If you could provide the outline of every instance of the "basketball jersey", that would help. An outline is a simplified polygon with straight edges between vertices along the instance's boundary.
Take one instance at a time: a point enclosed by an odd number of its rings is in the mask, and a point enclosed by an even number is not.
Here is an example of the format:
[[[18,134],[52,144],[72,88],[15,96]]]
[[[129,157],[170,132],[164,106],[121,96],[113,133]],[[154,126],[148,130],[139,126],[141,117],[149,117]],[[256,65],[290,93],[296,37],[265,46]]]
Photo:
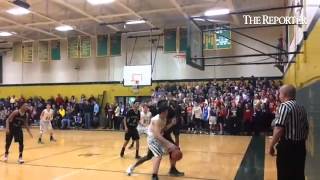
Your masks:
[[[47,121],[52,119],[53,117],[53,111],[51,108],[49,111],[46,109],[43,110],[43,115],[41,120]]]
[[[126,122],[129,129],[130,128],[136,128],[138,125],[138,123],[140,119],[140,112],[138,111],[136,112],[132,109],[130,109],[127,114]]]
[[[22,125],[23,127],[25,121],[27,117],[26,112],[23,114],[19,113],[21,112],[19,110],[16,116],[15,116],[10,124],[11,127],[18,128],[22,128]]]
[[[142,120],[142,124],[145,125],[149,125],[150,124],[151,116],[152,116],[151,112],[146,112],[148,113],[141,112],[141,116],[140,114]]]
[[[153,134],[152,129],[151,131],[152,123],[158,124],[161,126],[159,127],[161,130],[161,134],[164,129],[166,125],[166,121],[167,121],[166,119],[164,120],[160,118],[159,114],[157,115],[151,119],[151,120],[150,124],[148,128],[148,137],[154,137]]]

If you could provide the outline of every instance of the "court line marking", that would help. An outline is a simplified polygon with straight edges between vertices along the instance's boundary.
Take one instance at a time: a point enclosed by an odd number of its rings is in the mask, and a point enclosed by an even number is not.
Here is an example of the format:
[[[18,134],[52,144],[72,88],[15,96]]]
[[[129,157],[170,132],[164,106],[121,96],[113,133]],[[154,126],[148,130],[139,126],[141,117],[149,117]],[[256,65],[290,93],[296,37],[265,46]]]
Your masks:
[[[106,159],[105,161],[101,161],[97,163],[93,164],[83,168],[69,167],[59,166],[43,165],[39,165],[27,163],[23,164],[29,166],[48,167],[70,169],[72,169],[77,170],[54,178],[52,179],[56,180],[60,180],[74,175],[80,173],[84,171],[98,171],[107,172],[122,173],[126,173],[123,171],[111,170],[107,170],[92,168],[90,167],[94,167],[117,159],[121,159],[121,157],[119,157],[119,155],[116,156],[110,159]],[[54,156],[61,154],[75,151],[92,147],[94,146],[90,146],[88,147],[84,147],[75,149],[68,151],[58,153],[51,155],[50,156],[41,158],[41,160],[42,159]],[[217,180],[219,179],[209,178],[203,178],[187,176],[182,176],[184,177],[175,177],[178,178],[192,179],[207,180]],[[148,173],[137,172],[133,174],[146,175],[152,175]],[[131,154],[136,151],[134,151],[132,150],[125,154]],[[158,176],[169,177],[171,176],[165,175],[161,175],[161,174]],[[146,149],[147,147],[148,146],[144,146],[139,149]],[[37,158],[39,159],[28,161],[29,162],[39,160],[40,158]],[[17,164],[15,163],[9,163],[12,164]]]
[[[52,168],[69,169],[79,170],[88,171],[108,172],[109,172],[125,174],[125,172],[124,171],[116,170],[107,170],[103,169],[85,168],[70,167],[58,166],[46,165],[28,164],[24,164],[21,166],[32,166],[39,167]],[[218,180],[220,179],[208,178],[204,178],[188,176],[184,176],[180,177],[173,177],[176,178],[191,179],[208,180]],[[140,172],[136,172],[133,174],[145,175],[150,175],[152,174]],[[159,174],[159,176],[164,177],[171,177],[171,176],[163,174]],[[18,163],[8,163],[6,164],[11,164],[15,165]],[[135,175],[131,175],[133,176]]]
[[[68,169],[73,169],[78,170],[72,172],[68,174],[63,175],[63,176],[54,178],[54,180],[59,180],[64,178],[65,175],[67,177],[68,177],[86,170],[96,171],[111,172],[120,173],[124,173],[123,171],[111,170],[107,170],[90,168],[98,165],[106,163],[106,162],[115,160],[121,158],[117,155],[111,159],[106,159],[106,161],[99,162],[83,168],[69,167],[61,166],[43,165],[31,164],[28,162],[33,162],[39,160],[48,158],[60,155],[66,153],[74,152],[75,151],[88,148],[94,147],[96,146],[90,145],[92,146],[86,145],[88,146],[82,145],[77,145],[79,146],[86,146],[57,153],[31,160],[27,161],[24,165],[32,166],[47,167],[61,168]],[[229,154],[242,155],[244,154],[236,153],[223,153],[215,152],[195,151],[185,150],[182,152],[193,152],[208,153],[225,154]],[[219,180],[217,179],[203,178],[187,176],[183,176],[183,178],[191,179],[208,180]],[[40,149],[48,147],[50,147],[57,144],[51,144],[47,146],[39,146],[31,147],[25,150],[27,150]],[[135,172],[134,174],[147,175],[151,175],[151,174],[139,172]],[[132,150],[125,154],[130,154],[136,151]],[[148,146],[144,146],[139,149],[146,149],[147,147]],[[165,175],[158,175],[160,176],[169,177],[171,176]],[[5,163],[8,164],[18,164],[16,163]],[[178,178],[180,177],[176,177],[174,178]]]
[[[214,154],[229,155],[236,155],[240,156],[245,154],[245,152],[243,153],[230,153],[218,152],[204,151],[200,151],[186,150],[182,149],[183,154],[185,152],[200,153],[210,153]]]
[[[86,168],[75,170],[77,171],[73,171],[69,173],[65,174],[64,175],[53,178],[55,180],[59,180],[63,179],[67,177],[69,177],[82,172],[89,168],[104,164],[105,163],[116,160],[116,159],[120,159],[121,157],[118,155],[115,156],[110,159],[110,158],[103,160],[105,161],[100,161],[98,162],[85,167]],[[131,154],[136,151],[128,151],[130,152],[126,153],[127,154]],[[144,149],[148,146],[143,146],[138,149]]]
[[[85,149],[92,147],[93,146],[87,146],[85,147],[81,147],[73,149],[66,151],[64,151],[56,153],[41,157],[37,158],[38,159],[29,160],[28,163],[31,162],[39,160],[48,158],[60,155],[66,153],[74,152],[75,151]]]
[[[37,145],[39,146],[32,146],[28,148],[24,148],[24,152],[28,150],[40,149],[53,146],[57,144],[50,144],[46,146]],[[3,154],[0,154],[0,156],[4,156],[5,153],[1,153]]]

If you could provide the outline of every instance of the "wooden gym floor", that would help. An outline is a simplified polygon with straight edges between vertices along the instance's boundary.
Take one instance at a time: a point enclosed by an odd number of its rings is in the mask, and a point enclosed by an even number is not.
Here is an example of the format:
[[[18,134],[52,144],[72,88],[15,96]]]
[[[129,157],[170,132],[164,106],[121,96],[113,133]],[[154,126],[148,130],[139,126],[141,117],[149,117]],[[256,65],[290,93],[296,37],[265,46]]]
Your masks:
[[[25,147],[24,156],[25,164],[21,165],[17,164],[18,150],[18,144],[12,142],[8,163],[0,162],[0,180],[39,180],[85,180],[94,178],[94,180],[116,179],[137,180],[149,180],[152,167],[152,162],[150,161],[137,168],[131,177],[126,176],[125,172],[128,166],[135,162],[134,155],[134,150],[126,150],[125,158],[120,158],[119,154],[123,141],[123,132],[97,131],[76,131],[72,130],[60,131],[55,131],[56,137],[58,141],[54,143],[49,143],[47,133],[43,138],[45,145],[37,144],[38,129],[32,129],[34,139],[31,139],[26,132],[24,132],[25,142]],[[159,174],[162,180],[170,179],[175,180],[189,179],[204,180],[230,180],[234,179],[241,180],[260,180],[258,179],[272,180],[276,179],[275,162],[275,158],[271,157],[267,154],[267,148],[270,140],[268,138],[260,137],[230,136],[216,136],[183,134],[181,137],[181,147],[184,157],[177,165],[178,169],[185,172],[185,177],[168,177],[169,164],[168,155],[163,158]],[[1,158],[3,158],[5,137],[5,132],[1,130],[0,135]],[[147,149],[145,135],[141,139],[141,156],[145,155]]]

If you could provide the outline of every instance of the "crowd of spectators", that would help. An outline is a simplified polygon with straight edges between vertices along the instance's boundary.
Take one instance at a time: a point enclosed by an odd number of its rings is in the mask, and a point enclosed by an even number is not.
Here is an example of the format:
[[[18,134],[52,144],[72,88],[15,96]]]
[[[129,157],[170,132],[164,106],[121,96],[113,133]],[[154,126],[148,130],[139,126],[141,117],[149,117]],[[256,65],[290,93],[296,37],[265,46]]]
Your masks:
[[[0,126],[4,126],[6,118],[9,116],[12,111],[17,110],[20,105],[27,102],[30,108],[28,114],[30,124],[38,124],[40,119],[41,112],[45,109],[47,103],[51,103],[54,114],[53,126],[56,128],[67,129],[73,127],[82,128],[86,128],[97,127],[99,124],[99,117],[100,108],[94,96],[87,98],[83,94],[79,100],[76,99],[75,96],[71,96],[71,98],[65,97],[64,98],[59,94],[55,97],[56,98],[52,97],[46,100],[40,96],[38,97],[31,97],[27,99],[22,95],[18,98],[14,95],[10,97],[0,99]]]
[[[177,122],[179,127],[189,133],[236,134],[259,134],[263,132],[268,132],[271,128],[271,122],[275,118],[278,104],[279,106],[278,91],[281,84],[280,80],[261,79],[253,77],[246,80],[242,78],[236,81],[234,80],[216,81],[181,83],[170,83],[162,84],[156,87],[151,95],[150,101],[141,103],[148,104],[150,110],[153,115],[157,114],[156,107],[156,103],[161,99],[165,99],[177,102],[179,108],[176,109]],[[0,99],[0,126],[4,126],[6,119],[13,110],[17,109],[19,104],[26,102],[31,106],[29,113],[30,123],[38,124],[41,113],[47,103],[51,103],[54,114],[53,127],[64,129],[73,128],[85,128],[87,129],[101,127],[105,129],[123,130],[122,121],[130,107],[121,103],[100,105],[97,103],[97,99],[93,96],[86,98],[84,94],[78,99],[73,96],[69,98],[59,95],[52,97],[46,100],[41,97],[30,98],[26,99],[22,96],[18,98],[14,96],[8,97],[4,99]]]
[[[280,103],[278,96],[279,92],[279,88],[282,82],[278,80],[263,79],[252,77],[246,80],[242,78],[236,81],[228,79],[224,81],[211,81],[199,83],[182,83],[178,84],[174,83],[161,85],[156,88],[152,96],[152,101],[156,102],[161,99],[175,100],[179,103],[180,109],[177,115],[179,126],[191,133],[247,134],[260,134],[271,130],[271,124],[276,115],[277,108]]]

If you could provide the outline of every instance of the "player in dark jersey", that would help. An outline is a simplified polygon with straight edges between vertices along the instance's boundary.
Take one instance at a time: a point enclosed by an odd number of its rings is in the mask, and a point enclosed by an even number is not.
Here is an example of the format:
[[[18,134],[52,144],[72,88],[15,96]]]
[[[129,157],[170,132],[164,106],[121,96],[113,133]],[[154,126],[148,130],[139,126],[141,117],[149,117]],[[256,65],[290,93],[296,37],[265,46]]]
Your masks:
[[[7,162],[8,160],[9,149],[12,141],[14,137],[14,141],[19,143],[19,156],[18,163],[22,164],[25,161],[22,159],[24,144],[22,127],[23,125],[26,127],[27,131],[31,137],[32,138],[33,138],[32,134],[30,131],[28,122],[28,116],[29,116],[27,112],[29,109],[27,103],[24,103],[19,109],[12,112],[8,118],[6,122],[6,140],[5,149],[4,162]]]
[[[132,138],[132,140],[136,142],[136,159],[138,159],[140,158],[139,153],[139,138],[140,140],[139,134],[137,128],[138,124],[140,120],[140,112],[138,109],[139,105],[137,102],[133,104],[132,109],[129,110],[126,117],[123,122],[124,122],[125,132],[125,141],[121,150],[120,156],[123,157],[124,155],[125,149],[130,139]]]
[[[182,124],[181,126],[182,120],[182,109],[181,105],[179,105],[177,101],[170,101],[170,106],[175,113],[175,118],[176,122],[170,130],[170,133],[173,132],[175,139],[175,143],[178,147],[180,143],[180,131]]]
[[[165,128],[166,129],[164,132],[163,137],[169,141],[174,144],[176,144],[173,139],[172,140],[171,134],[174,130],[174,126],[176,125],[176,109],[175,104],[170,103],[170,106],[168,110],[167,120],[167,124]],[[148,149],[147,155],[138,160],[135,164],[131,165],[127,170],[127,173],[130,177],[133,172],[135,168],[139,166],[145,162],[152,159],[154,155],[150,149]],[[176,168],[176,163],[175,161],[171,161],[171,155],[170,157],[170,163],[171,165],[169,173],[170,176],[184,176],[184,174],[183,172],[179,172]]]

